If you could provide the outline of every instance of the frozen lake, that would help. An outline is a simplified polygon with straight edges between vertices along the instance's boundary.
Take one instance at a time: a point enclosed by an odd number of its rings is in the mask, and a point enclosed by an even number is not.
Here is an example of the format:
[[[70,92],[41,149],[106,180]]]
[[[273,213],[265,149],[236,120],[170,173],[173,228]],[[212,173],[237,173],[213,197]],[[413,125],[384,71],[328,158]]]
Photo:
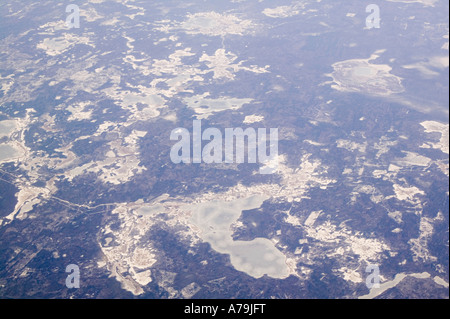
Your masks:
[[[243,210],[257,209],[267,198],[260,196],[253,196],[248,198],[236,200],[231,202],[213,202],[203,203],[191,208],[193,213],[190,221],[200,229],[203,240],[208,242],[214,250],[224,254],[229,254],[231,262],[236,269],[256,278],[260,278],[266,274],[271,277],[276,278],[285,278],[289,276],[289,272],[286,262],[285,256],[274,246],[273,242],[266,238],[257,238],[251,241],[237,241],[233,240],[231,226],[240,216]]]

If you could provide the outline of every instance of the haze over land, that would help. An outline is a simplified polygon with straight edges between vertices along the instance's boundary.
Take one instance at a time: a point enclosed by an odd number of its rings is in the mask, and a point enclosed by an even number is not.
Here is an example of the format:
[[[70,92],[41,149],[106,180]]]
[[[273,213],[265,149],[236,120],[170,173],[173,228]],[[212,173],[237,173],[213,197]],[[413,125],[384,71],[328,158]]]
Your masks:
[[[305,0],[301,1],[197,1],[95,0],[76,2],[80,10],[80,28],[67,27],[66,2],[5,0],[0,3],[0,253],[0,298],[409,298],[448,298],[449,156],[448,88],[449,54],[448,0],[379,0],[381,28],[367,28],[367,5],[358,1]],[[278,155],[272,163],[174,163],[171,159],[171,132],[179,127],[192,133],[195,120],[201,120],[202,128],[278,129]],[[79,266],[82,280],[80,289],[67,289],[65,268],[70,264]],[[366,285],[368,265],[379,266],[381,288],[371,289]],[[275,169],[272,174],[260,174],[266,168]]]

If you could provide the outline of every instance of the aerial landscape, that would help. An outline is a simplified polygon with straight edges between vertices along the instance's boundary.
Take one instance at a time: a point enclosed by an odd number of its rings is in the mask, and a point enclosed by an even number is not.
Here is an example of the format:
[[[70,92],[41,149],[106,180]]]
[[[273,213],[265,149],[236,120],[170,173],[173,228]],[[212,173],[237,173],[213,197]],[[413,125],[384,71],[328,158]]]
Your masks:
[[[0,299],[44,298],[59,299],[449,299],[449,2],[445,0],[299,0],[161,1],[136,0],[32,1],[4,0],[0,2]]]

